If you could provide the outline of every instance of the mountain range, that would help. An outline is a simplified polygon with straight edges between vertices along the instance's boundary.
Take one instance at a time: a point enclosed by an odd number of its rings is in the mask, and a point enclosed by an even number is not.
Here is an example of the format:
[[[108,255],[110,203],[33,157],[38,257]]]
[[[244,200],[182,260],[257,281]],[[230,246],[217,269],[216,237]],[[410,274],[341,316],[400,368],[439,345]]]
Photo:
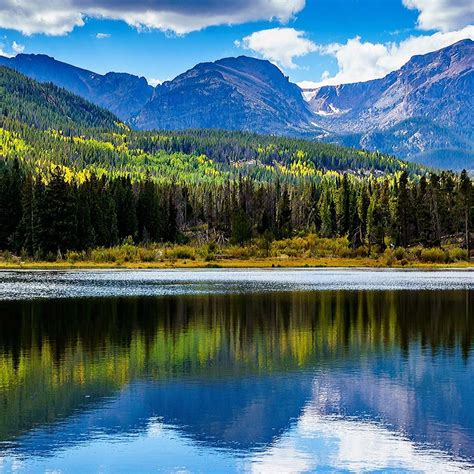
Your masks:
[[[322,138],[348,145],[387,151],[401,157],[407,157],[430,164],[443,165],[450,152],[457,161],[470,161],[472,166],[474,138],[474,41],[465,40],[435,52],[420,56],[415,56],[400,69],[381,79],[360,83],[321,87],[311,92],[309,103],[312,111],[319,117],[314,121],[326,131]]]
[[[13,58],[0,57],[0,64],[16,70],[29,77],[41,82],[50,82],[84,98],[89,101],[112,112],[124,121],[129,119],[141,109],[151,98],[154,88],[148,84],[145,78],[125,73],[110,72],[104,75],[73,66],[42,54],[19,54]]]
[[[44,55],[20,54],[12,58],[0,57],[0,63],[42,82],[51,82],[111,111],[128,124],[138,129],[166,129],[215,128],[251,131],[259,133],[298,136],[389,153],[410,160],[441,167],[474,169],[473,93],[474,89],[474,41],[464,40],[446,48],[421,56],[415,56],[400,69],[383,78],[362,83],[329,86],[304,91],[294,84],[274,65],[267,61],[243,56],[199,64],[177,77],[154,88],[142,77],[112,72],[102,75],[61,62]]]
[[[289,81],[276,66],[268,62],[244,56],[234,58],[225,58],[212,63],[202,63],[156,88],[151,99],[131,121],[139,129],[163,128],[168,129],[203,128],[220,128],[230,130],[258,131],[260,133],[299,135],[312,132],[310,121],[312,114],[307,104],[302,98],[301,89]]]

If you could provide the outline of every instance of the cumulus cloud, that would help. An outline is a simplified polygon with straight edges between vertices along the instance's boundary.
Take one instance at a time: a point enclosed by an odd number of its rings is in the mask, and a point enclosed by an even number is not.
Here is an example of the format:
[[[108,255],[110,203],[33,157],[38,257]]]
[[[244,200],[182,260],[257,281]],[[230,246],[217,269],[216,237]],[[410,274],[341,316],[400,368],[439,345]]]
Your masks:
[[[332,44],[317,48],[321,53],[335,57],[338,64],[338,72],[332,77],[326,70],[320,81],[305,81],[298,84],[304,88],[311,88],[323,86],[366,81],[383,77],[389,73],[402,67],[412,56],[429,53],[443,48],[463,39],[469,38],[474,40],[474,26],[468,26],[458,31],[448,32],[440,32],[430,35],[410,37],[400,42],[380,43],[363,42],[360,37],[351,38],[344,44]]]
[[[404,5],[409,9],[418,10],[420,13],[418,19],[418,28],[425,30],[439,30],[444,32],[459,29],[474,23],[474,0],[402,0]]]
[[[85,16],[91,17],[121,20],[139,29],[157,29],[181,35],[213,25],[234,24],[260,20],[277,20],[285,23],[305,7],[305,0],[189,0],[183,1],[165,0],[49,0],[0,0],[0,27],[15,29],[27,35],[42,33],[50,35],[63,35],[69,33],[77,26],[83,26]]]
[[[19,54],[24,52],[25,48],[25,46],[16,42],[17,41],[13,41],[12,45],[12,49],[15,53]]]
[[[105,33],[97,33],[96,35],[96,39],[107,39],[111,37],[111,34]]]
[[[269,60],[284,68],[288,68],[292,69],[297,67],[294,62],[294,58],[300,57],[317,50],[317,45],[305,37],[305,33],[291,28],[274,28],[255,32],[239,41],[235,41],[235,45],[252,51],[259,54],[264,58]]]
[[[10,47],[5,45],[4,43],[0,43],[0,56],[6,57],[10,58],[15,56],[17,54],[24,52],[25,48],[25,46],[20,44],[15,41],[13,41]],[[8,39],[5,37],[1,38],[4,39]]]
[[[71,31],[76,26],[80,26],[84,25],[83,16],[81,12],[74,8],[71,0],[49,0],[46,2],[39,0],[18,1],[16,0],[0,0],[0,27],[18,30],[27,36],[36,33],[45,33],[49,35],[62,35]]]

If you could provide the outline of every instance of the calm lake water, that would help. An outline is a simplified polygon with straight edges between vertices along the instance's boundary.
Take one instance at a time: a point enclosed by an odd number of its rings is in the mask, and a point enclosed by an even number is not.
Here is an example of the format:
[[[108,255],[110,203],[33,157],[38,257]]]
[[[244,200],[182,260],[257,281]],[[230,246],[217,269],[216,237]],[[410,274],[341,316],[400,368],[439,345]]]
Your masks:
[[[200,271],[0,272],[0,472],[146,473],[151,472],[221,472],[408,471],[441,472],[474,470],[474,272],[462,271],[252,270],[212,270]]]

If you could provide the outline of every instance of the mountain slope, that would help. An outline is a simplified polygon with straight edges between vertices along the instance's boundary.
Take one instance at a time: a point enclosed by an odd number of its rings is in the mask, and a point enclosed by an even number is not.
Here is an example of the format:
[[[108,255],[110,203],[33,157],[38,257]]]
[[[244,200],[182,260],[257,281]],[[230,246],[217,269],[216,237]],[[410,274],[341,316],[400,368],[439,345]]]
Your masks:
[[[49,83],[40,83],[6,67],[0,66],[0,121],[16,121],[40,129],[55,129],[59,130],[89,128],[94,127],[114,130],[118,128],[118,119],[110,112],[92,104],[80,97]]]
[[[381,79],[360,83],[323,87],[314,91],[309,104],[316,117],[314,121],[328,132],[325,139],[347,144],[350,139],[353,145],[376,149],[415,159],[425,154],[450,149],[466,152],[467,160],[471,159],[474,142],[474,41],[464,40],[441,50],[421,56],[415,56],[399,70],[392,73]]]
[[[52,82],[109,110],[138,129],[160,129],[177,130],[195,128],[212,128],[249,131],[265,134],[297,136],[379,151],[422,163],[456,169],[464,168],[473,169],[474,141],[474,42],[465,40],[441,50],[421,56],[415,56],[403,67],[381,79],[361,83],[322,87],[311,92],[312,97],[309,102],[305,101],[302,90],[288,80],[277,67],[269,62],[243,56],[222,59],[212,63],[202,63],[154,89],[142,78],[122,73],[110,73],[102,75],[57,61],[47,56],[21,54],[13,58],[0,58],[0,64],[5,64],[41,81]]]
[[[132,130],[119,121],[112,113],[50,83],[41,83],[6,67],[0,66],[0,154],[4,159],[6,150],[31,161],[38,159],[38,166],[44,166],[46,155],[54,162],[80,170],[91,165],[100,166],[102,171],[136,173],[142,176],[148,171],[158,170],[164,173],[173,175],[182,173],[185,168],[190,174],[207,175],[213,180],[217,176],[246,174],[264,180],[273,180],[277,174],[290,179],[311,177],[319,179],[324,173],[349,171],[355,175],[379,174],[391,173],[406,169],[413,173],[421,172],[422,168],[379,153],[373,153],[305,139],[280,136],[260,135],[254,133],[203,129],[176,131],[140,131]],[[13,135],[27,145],[29,155],[21,155],[8,141]]]
[[[145,103],[150,99],[153,92],[153,87],[149,86],[145,78],[123,73],[116,73],[112,72],[102,75],[58,61],[46,55],[20,54],[12,58],[0,57],[0,64],[16,70],[40,82],[51,82],[70,91],[86,99],[95,104],[108,109],[125,121],[142,108]]]
[[[160,128],[164,129],[215,128],[234,130],[249,130],[262,133],[302,135],[313,128],[310,123],[311,113],[302,97],[301,90],[289,81],[276,66],[267,61],[241,56],[237,58],[225,58],[212,63],[201,63],[176,78],[157,87],[151,101],[131,121],[137,128],[144,129]]]

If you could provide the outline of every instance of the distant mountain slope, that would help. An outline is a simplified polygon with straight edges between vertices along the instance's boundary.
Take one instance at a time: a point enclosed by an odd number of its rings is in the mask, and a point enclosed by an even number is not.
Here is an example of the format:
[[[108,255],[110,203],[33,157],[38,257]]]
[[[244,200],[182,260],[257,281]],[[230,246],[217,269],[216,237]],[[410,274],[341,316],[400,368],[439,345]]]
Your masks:
[[[28,76],[41,82],[51,82],[72,92],[102,107],[106,108],[123,120],[126,120],[136,113],[151,97],[154,89],[147,82],[145,78],[123,73],[116,73],[112,72],[102,75],[58,61],[51,57],[45,55],[25,54],[20,54],[12,58],[0,57],[0,64],[16,70]]]
[[[160,128],[167,129],[208,128],[217,128],[233,130],[247,130],[263,133],[301,135],[315,129],[310,123],[312,114],[302,96],[300,88],[289,81],[278,68],[269,62],[248,57],[241,56],[237,58],[225,58],[212,63],[201,63],[176,78],[157,87],[151,101],[131,121],[137,128],[144,129]]]
[[[109,73],[102,75],[66,64],[44,55],[19,55],[14,58],[0,57],[0,62],[40,81],[51,82],[111,111],[136,128],[144,130],[153,129],[181,130],[193,128],[206,128],[249,131],[264,134],[297,136],[393,154],[413,161],[456,169],[474,169],[474,41],[464,40],[441,50],[421,56],[415,56],[399,70],[381,79],[360,83],[324,87],[311,91],[312,100],[306,101],[300,88],[289,81],[277,67],[267,61],[243,56],[199,64],[174,79],[154,88],[148,85],[145,79],[123,73]]]
[[[69,128],[77,129],[94,127],[108,129],[117,129],[118,118],[110,112],[92,104],[82,98],[52,84],[48,83],[40,83],[6,67],[0,66],[0,120],[14,120],[41,129],[52,129],[63,130]]]
[[[381,79],[360,83],[323,87],[314,91],[309,104],[316,116],[314,121],[329,133],[323,139],[347,144],[350,139],[353,145],[375,149],[414,159],[443,150],[455,150],[459,159],[459,151],[465,157],[460,160],[472,168],[472,152],[474,147],[474,41],[464,40],[451,46],[429,54],[414,57],[400,69]],[[445,163],[449,167],[454,163]]]

